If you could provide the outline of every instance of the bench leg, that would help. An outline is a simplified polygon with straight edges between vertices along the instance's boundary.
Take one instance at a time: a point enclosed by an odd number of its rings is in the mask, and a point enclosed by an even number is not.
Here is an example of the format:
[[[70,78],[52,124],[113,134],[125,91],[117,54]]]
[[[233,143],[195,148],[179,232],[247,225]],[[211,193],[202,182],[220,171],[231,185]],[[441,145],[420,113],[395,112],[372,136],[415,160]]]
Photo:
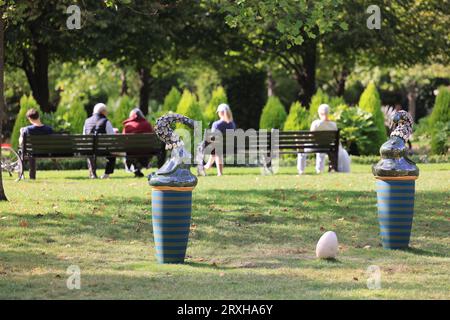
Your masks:
[[[35,180],[36,178],[36,159],[34,158],[29,158],[28,163],[29,161],[29,176],[31,180]]]
[[[329,159],[329,172],[333,171],[337,172],[338,170],[338,153],[330,153],[329,155],[328,153]]]

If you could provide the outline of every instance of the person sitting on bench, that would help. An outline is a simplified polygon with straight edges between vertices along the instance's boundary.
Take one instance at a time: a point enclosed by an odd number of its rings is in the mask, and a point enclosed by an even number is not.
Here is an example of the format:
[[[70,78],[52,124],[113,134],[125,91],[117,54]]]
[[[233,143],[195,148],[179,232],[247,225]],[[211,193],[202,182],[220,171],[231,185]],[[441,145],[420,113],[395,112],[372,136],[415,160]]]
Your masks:
[[[44,124],[41,122],[39,113],[36,109],[32,109],[27,110],[26,117],[31,124],[30,126],[24,127],[20,129],[19,144],[22,147],[24,136],[29,135],[49,135],[54,133],[53,128],[49,126]],[[29,164],[31,168],[35,168],[36,164],[35,159],[31,158],[29,160]],[[30,171],[30,178],[33,179],[35,178],[35,171]]]
[[[123,122],[123,134],[153,133],[154,130],[150,123],[146,119],[140,108],[136,108],[131,111],[128,119]],[[126,166],[130,171],[134,172],[135,177],[144,177],[144,174],[141,172],[142,168],[148,168],[150,158],[146,157],[130,157],[126,156]]]
[[[41,122],[39,112],[35,109],[29,109],[26,114],[26,116],[31,125],[21,128],[20,130],[19,145],[22,145],[23,141],[23,137],[26,135],[47,135],[52,134],[54,133],[53,128],[49,126],[44,124]]]
[[[111,123],[107,117],[107,109],[106,105],[102,103],[97,103],[94,107],[92,116],[86,119],[83,130],[83,134],[115,134],[115,131]],[[115,157],[106,157],[106,166],[104,175],[101,176],[101,179],[107,179],[114,171],[116,159]],[[87,163],[88,161],[89,174],[91,179],[97,179],[96,168],[96,163],[95,158],[88,158]]]
[[[337,131],[338,129],[336,123],[332,121],[330,121],[328,117],[329,113],[329,106],[326,104],[321,104],[318,109],[319,119],[312,122],[311,126],[310,131]],[[300,176],[304,172],[306,165],[307,154],[303,153],[298,153],[297,165],[298,173]],[[316,153],[316,173],[319,174],[324,171],[325,158],[326,154],[322,153]]]
[[[216,112],[220,119],[214,122],[211,129],[211,132],[220,131],[224,137],[227,130],[236,130],[236,125],[233,119],[233,116],[230,108],[228,104],[222,103],[218,107]],[[217,154],[215,150],[213,150],[209,159],[206,165],[204,166],[204,170],[208,170],[215,162],[217,169],[217,175],[222,177],[223,173],[224,162],[223,155]]]

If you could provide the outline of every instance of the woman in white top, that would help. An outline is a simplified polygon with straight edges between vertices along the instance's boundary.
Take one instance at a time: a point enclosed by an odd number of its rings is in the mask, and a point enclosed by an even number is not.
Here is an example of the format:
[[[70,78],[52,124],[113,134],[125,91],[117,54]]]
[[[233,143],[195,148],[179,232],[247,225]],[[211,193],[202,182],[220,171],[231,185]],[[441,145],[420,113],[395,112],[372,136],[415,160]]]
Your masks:
[[[318,109],[319,119],[312,122],[311,126],[310,131],[336,131],[338,130],[337,126],[335,122],[329,120],[329,106],[326,104],[321,104]],[[340,144],[339,148],[338,161],[338,172],[350,172],[350,159],[347,152]],[[316,153],[316,173],[320,173],[324,171],[326,153]],[[306,165],[307,154],[299,153],[298,156],[297,167],[299,175],[303,174],[305,169]]]

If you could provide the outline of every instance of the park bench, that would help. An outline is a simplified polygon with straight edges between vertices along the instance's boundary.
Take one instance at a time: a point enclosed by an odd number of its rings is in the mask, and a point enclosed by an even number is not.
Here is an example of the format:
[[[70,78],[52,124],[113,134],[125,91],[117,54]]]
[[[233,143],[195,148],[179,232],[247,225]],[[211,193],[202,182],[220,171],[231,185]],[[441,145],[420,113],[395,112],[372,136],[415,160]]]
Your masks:
[[[29,163],[29,173],[30,179],[36,179],[36,159],[80,158],[87,158],[91,157],[95,159],[99,157],[122,157],[126,156],[139,157],[145,157],[156,156],[158,160],[158,166],[162,166],[165,160],[165,146],[154,133],[148,134],[123,134],[109,135],[105,134],[91,135],[67,134],[37,135],[28,135],[24,136],[21,152],[22,161]],[[21,176],[23,178],[23,170]]]
[[[221,139],[217,139],[212,132],[206,133],[206,140],[212,142],[217,150],[222,150],[222,153],[225,158],[225,163],[229,165],[238,165],[244,163],[246,165],[262,165],[269,171],[271,171],[271,160],[281,155],[296,155],[299,153],[326,153],[329,157],[329,171],[337,171],[338,165],[339,135],[339,131],[301,131],[259,130],[245,133],[245,138],[240,138],[241,143],[238,143],[239,138],[235,135],[223,135]],[[257,163],[254,163],[255,158]]]

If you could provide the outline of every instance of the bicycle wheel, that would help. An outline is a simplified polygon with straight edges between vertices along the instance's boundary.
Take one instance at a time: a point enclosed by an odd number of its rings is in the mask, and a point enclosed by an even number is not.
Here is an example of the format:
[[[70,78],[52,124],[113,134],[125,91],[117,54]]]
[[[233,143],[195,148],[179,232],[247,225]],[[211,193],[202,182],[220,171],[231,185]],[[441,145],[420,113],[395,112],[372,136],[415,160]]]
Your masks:
[[[1,170],[8,173],[11,176],[16,173],[18,174],[18,179],[22,178],[23,174],[23,163],[21,158],[18,154],[11,146],[7,145],[2,145],[1,148],[1,161],[0,159],[1,166]]]

